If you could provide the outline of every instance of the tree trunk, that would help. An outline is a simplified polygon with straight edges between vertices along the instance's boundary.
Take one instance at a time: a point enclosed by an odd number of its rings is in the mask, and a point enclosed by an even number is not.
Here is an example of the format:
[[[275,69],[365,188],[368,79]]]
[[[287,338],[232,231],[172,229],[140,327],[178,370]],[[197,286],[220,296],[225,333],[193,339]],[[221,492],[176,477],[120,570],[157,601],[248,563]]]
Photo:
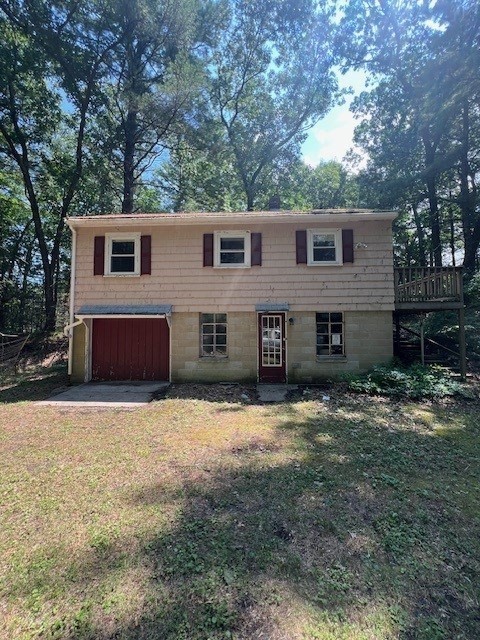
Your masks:
[[[28,282],[28,277],[31,269],[32,263],[33,246],[33,242],[31,242],[28,248],[26,257],[24,270],[22,276],[22,284],[20,301],[19,312],[19,329],[22,333],[25,329],[25,317],[26,301]]]
[[[134,208],[135,174],[135,152],[137,129],[137,111],[129,109],[124,125],[125,139],[125,149],[123,167],[123,180],[124,186],[123,190],[122,213],[132,213]]]
[[[254,211],[254,190],[252,186],[250,186],[246,189],[247,203],[247,211]]]
[[[463,265],[467,275],[471,275],[475,271],[477,254],[480,243],[480,217],[476,214],[477,191],[474,172],[471,167],[468,156],[470,128],[469,109],[468,101],[465,101],[462,114],[462,128],[461,153],[459,169],[460,187],[460,195],[458,199],[458,204],[461,210],[464,244],[464,261]]]
[[[417,233],[418,247],[420,262],[420,266],[426,266],[427,262],[426,252],[425,245],[425,236],[424,229],[421,222],[418,212],[418,208],[417,203],[412,203],[412,209]]]
[[[442,266],[442,248],[439,209],[436,185],[436,176],[432,173],[425,179],[429,204],[431,235],[431,250],[433,257],[434,266]],[[435,156],[435,146],[428,140],[426,136],[423,136],[423,140],[425,156],[425,165],[427,170],[433,167]]]
[[[450,246],[452,261],[452,266],[456,267],[456,256],[455,237],[455,233],[453,208],[451,203],[451,199],[452,195],[450,191],[449,198],[450,196],[450,202],[448,210],[449,212],[449,234]]]

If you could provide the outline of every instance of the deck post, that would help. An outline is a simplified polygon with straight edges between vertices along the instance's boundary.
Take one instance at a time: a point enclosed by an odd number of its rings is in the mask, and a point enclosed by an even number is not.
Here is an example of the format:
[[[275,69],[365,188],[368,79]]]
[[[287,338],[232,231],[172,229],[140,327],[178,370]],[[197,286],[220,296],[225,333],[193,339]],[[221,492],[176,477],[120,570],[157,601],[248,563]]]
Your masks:
[[[400,333],[401,329],[400,320],[400,315],[398,312],[394,311],[393,313],[395,326],[395,338],[394,353],[397,357],[400,352]]]
[[[460,372],[461,380],[464,381],[466,380],[466,352],[465,329],[465,314],[464,307],[458,309],[459,335],[459,348],[460,368]]]
[[[421,357],[421,361],[423,367],[425,364],[425,346],[424,331],[424,327],[425,315],[423,314],[421,315],[420,326],[420,341]]]

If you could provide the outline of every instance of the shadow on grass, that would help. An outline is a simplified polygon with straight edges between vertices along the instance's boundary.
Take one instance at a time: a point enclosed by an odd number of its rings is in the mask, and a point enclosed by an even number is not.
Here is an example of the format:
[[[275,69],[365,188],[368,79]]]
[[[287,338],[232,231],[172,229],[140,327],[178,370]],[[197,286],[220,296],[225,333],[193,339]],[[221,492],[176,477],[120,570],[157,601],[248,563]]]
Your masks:
[[[27,401],[45,400],[55,392],[68,385],[66,364],[61,363],[48,367],[37,368],[35,371],[18,372],[10,371],[3,373],[0,379],[0,403],[13,403]]]
[[[450,431],[454,419],[442,409],[429,408],[431,425],[445,424],[445,435],[436,435],[428,424],[414,430],[399,419],[395,405],[387,402],[382,411],[353,409],[346,415],[325,413],[308,419],[290,417],[278,430],[294,437],[297,446],[292,450],[259,452],[256,459],[237,451],[238,465],[216,470],[203,482],[186,482],[182,490],[186,502],[182,512],[169,531],[146,540],[137,562],[150,568],[151,578],[143,605],[132,622],[114,624],[114,631],[101,622],[101,614],[86,614],[69,634],[64,628],[62,638],[105,638],[181,640],[234,638],[238,640],[308,638],[316,639],[363,638],[414,640],[473,639],[480,637],[480,620],[475,590],[479,583],[478,486],[474,484],[479,468],[477,406]],[[95,553],[85,563],[87,582],[111,571],[113,550],[106,547],[101,554]],[[166,499],[163,487],[152,483],[130,497],[135,504],[162,507]],[[297,620],[296,634],[288,628],[288,620]],[[298,620],[303,624],[302,636],[298,632]]]

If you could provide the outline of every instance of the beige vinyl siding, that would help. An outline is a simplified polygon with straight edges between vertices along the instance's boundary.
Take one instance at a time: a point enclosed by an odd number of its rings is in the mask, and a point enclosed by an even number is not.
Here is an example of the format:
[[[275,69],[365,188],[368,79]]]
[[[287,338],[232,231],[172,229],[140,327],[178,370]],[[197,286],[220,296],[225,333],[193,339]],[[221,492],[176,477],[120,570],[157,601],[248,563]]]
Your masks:
[[[138,227],[132,226],[128,231],[152,235],[152,275],[119,277],[93,276],[93,250],[94,236],[114,232],[113,228],[79,229],[77,239],[76,310],[83,304],[172,304],[175,312],[201,312],[252,311],[257,302],[288,302],[292,312],[301,309],[310,311],[335,310],[392,310],[394,305],[391,223],[387,221],[358,221],[354,223],[342,223],[341,227],[354,229],[354,244],[361,243],[368,247],[355,249],[355,263],[341,266],[309,266],[296,264],[295,230],[301,228],[322,228],[317,217],[310,225],[289,223],[249,224],[246,230],[262,233],[262,265],[244,269],[219,269],[203,266],[203,234],[223,230],[243,230],[239,226],[220,223],[216,226],[194,225]],[[119,231],[126,232],[124,226]]]

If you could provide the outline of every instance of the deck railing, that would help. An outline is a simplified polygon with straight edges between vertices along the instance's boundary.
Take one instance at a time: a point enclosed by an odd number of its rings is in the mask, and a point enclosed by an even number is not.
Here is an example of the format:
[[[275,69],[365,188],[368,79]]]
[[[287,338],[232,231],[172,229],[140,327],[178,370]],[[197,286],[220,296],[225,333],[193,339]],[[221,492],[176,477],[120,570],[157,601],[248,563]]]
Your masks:
[[[395,281],[395,299],[397,303],[455,302],[463,303],[463,284],[461,267],[400,267],[394,269]]]

